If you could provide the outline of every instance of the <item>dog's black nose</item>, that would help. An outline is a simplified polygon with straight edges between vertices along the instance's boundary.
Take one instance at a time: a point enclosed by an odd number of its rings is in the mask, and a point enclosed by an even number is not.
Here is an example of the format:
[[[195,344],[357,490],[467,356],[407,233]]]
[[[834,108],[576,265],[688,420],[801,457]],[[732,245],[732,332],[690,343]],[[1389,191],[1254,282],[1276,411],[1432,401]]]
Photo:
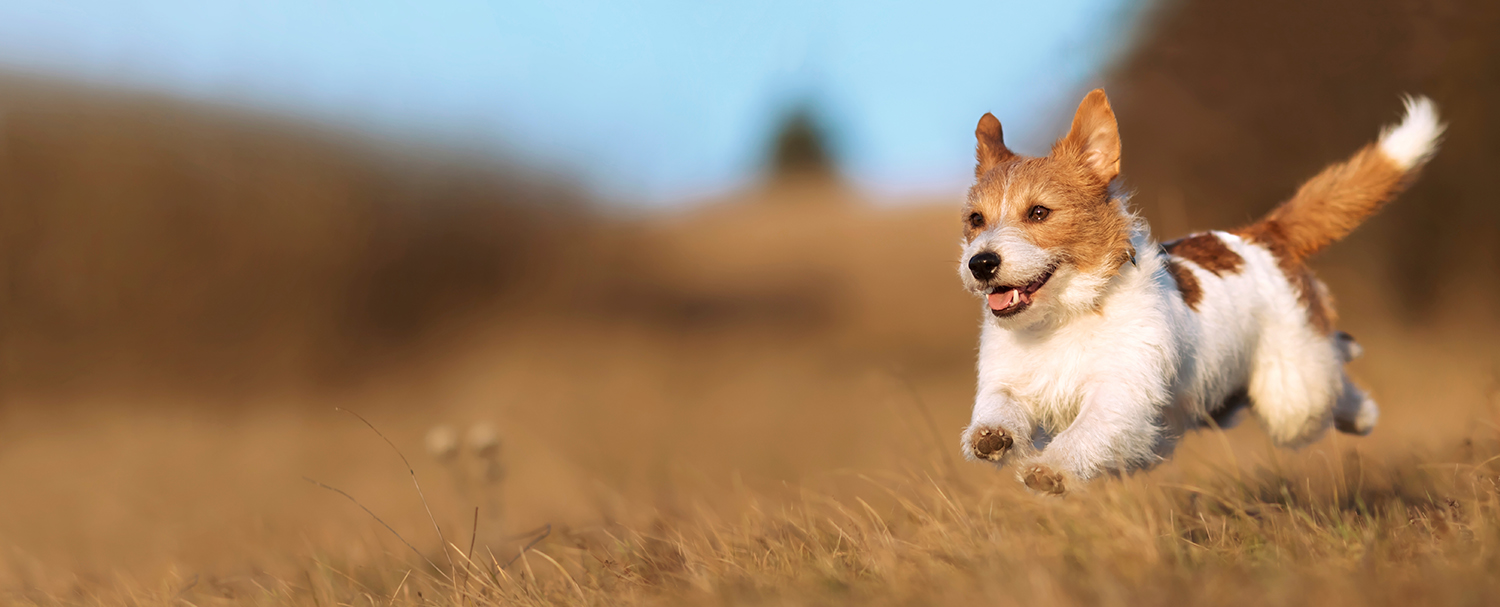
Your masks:
[[[992,252],[982,252],[971,257],[968,262],[968,267],[975,278],[981,280],[987,280],[993,277],[1000,266],[1001,260],[999,256]]]

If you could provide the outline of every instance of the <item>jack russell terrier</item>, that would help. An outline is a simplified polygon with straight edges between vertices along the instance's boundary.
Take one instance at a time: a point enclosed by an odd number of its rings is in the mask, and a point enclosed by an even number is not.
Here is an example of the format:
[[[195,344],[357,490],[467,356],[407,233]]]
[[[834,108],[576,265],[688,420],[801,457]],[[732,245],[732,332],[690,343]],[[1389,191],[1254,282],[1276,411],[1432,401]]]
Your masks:
[[[1330,424],[1343,432],[1361,435],[1371,432],[1379,415],[1377,405],[1344,374],[1343,365],[1360,353],[1356,342],[1334,328],[1335,314],[1327,290],[1306,265],[1306,259],[1347,234],[1406,187],[1435,150],[1444,129],[1429,98],[1407,98],[1404,119],[1346,161],[1329,166],[1261,220],[1235,230],[1202,232],[1158,246],[1119,188],[1121,145],[1115,117],[1102,89],[1085,96],[1067,133],[1045,157],[1025,157],[1006,148],[999,120],[987,113],[978,122],[976,179],[963,210],[963,253],[958,267],[965,288],[986,302],[978,359],[978,385],[971,423],[960,439],[966,457],[1002,465],[1014,463],[1025,486],[1045,494],[1062,494],[1097,475],[1147,468],[1164,459],[1185,431],[1213,424],[1227,428],[1241,409],[1251,409],[1277,445],[1298,446],[1319,438]]]

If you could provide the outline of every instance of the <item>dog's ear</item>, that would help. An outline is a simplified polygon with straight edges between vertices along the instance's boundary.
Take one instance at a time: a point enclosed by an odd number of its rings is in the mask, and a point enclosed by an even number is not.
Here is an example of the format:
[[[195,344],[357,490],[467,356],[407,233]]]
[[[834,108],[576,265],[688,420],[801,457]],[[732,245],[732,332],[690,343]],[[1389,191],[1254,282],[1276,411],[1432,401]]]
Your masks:
[[[1015,155],[1004,145],[1001,123],[992,113],[985,113],[979,121],[975,134],[977,140],[976,153],[976,178],[981,176],[1000,163]]]
[[[1078,155],[1090,170],[1105,183],[1111,182],[1120,172],[1121,145],[1115,116],[1102,89],[1095,89],[1084,98],[1075,115],[1070,132],[1061,142],[1063,150]]]

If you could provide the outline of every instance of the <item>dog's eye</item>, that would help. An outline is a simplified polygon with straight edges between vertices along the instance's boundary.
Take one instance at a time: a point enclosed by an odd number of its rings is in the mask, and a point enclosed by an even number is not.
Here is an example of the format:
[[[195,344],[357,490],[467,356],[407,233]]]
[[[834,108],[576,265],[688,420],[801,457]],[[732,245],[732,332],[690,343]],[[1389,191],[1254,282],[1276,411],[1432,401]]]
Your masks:
[[[1033,221],[1044,221],[1050,214],[1050,209],[1040,205],[1034,205],[1029,211],[1028,218]]]
[[[978,228],[983,226],[985,222],[984,216],[981,213],[975,212],[969,215],[967,219],[968,223],[971,227]]]

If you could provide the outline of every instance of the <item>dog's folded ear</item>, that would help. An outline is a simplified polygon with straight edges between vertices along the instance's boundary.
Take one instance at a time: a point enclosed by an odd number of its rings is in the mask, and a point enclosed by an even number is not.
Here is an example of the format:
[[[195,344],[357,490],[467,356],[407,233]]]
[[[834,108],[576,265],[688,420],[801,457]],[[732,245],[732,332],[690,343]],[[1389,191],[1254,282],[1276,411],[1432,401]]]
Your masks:
[[[976,154],[977,163],[976,170],[976,178],[981,176],[995,166],[1015,155],[1004,145],[1001,123],[992,113],[986,113],[981,117],[975,132],[977,141]]]
[[[1087,167],[1105,183],[1111,182],[1120,172],[1121,145],[1115,116],[1102,89],[1095,89],[1084,98],[1075,115],[1070,132],[1054,148],[1054,154],[1061,152],[1078,155]]]

